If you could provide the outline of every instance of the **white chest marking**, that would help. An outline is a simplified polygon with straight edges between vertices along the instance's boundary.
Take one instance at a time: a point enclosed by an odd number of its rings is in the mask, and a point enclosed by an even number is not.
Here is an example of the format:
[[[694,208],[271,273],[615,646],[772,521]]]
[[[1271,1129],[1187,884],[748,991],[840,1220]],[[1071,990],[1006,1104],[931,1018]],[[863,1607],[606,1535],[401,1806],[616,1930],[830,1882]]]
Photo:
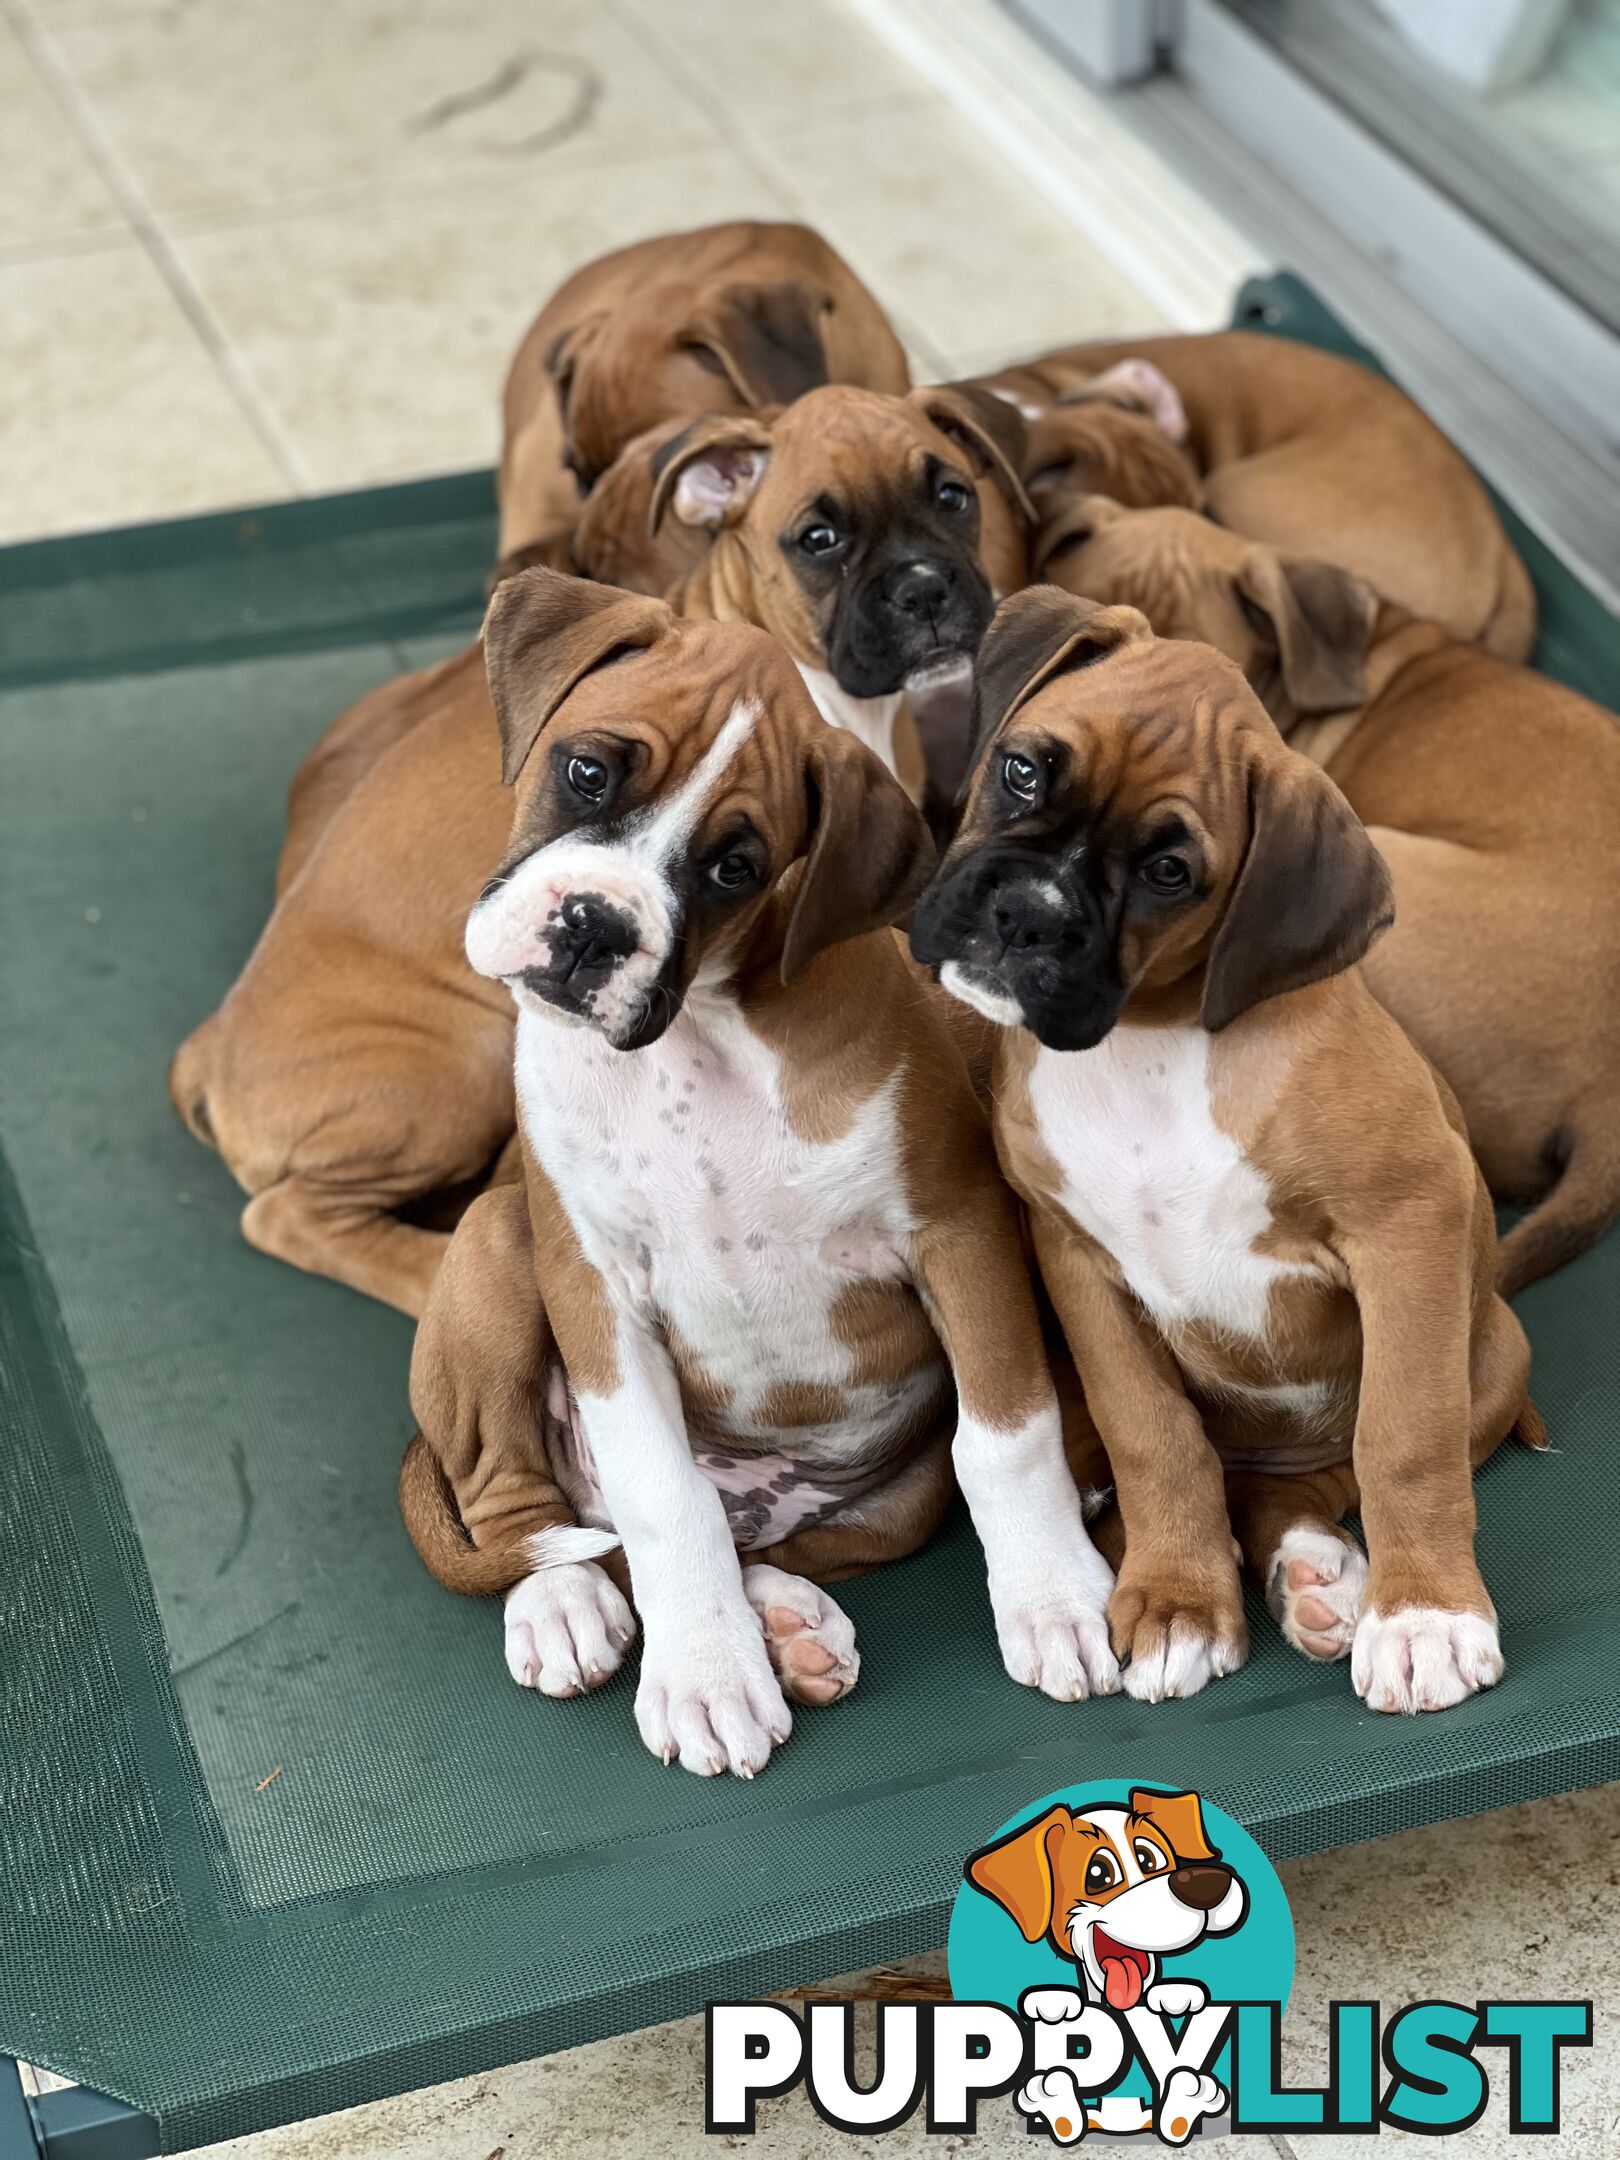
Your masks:
[[[905,1280],[907,1243],[915,1225],[908,1210],[900,1149],[897,1077],[876,1088],[839,1139],[820,1145],[793,1132],[775,1056],[724,994],[695,992],[663,1038],[645,1050],[619,1053],[592,1031],[563,1027],[524,1009],[518,1019],[515,1077],[525,1130],[572,1223],[586,1258],[602,1273],[615,1304],[673,1332],[732,1401],[721,1422],[744,1438],[762,1429],[755,1422],[772,1387],[793,1382],[841,1390],[846,1414],[831,1428],[798,1428],[805,1454],[856,1454],[910,1417],[916,1406],[905,1388],[852,1386],[853,1353],[834,1327],[837,1298],[857,1279]],[[917,1376],[924,1393],[938,1388],[937,1376]]]
[[[1271,1287],[1277,1280],[1310,1271],[1260,1254],[1254,1243],[1272,1224],[1267,1182],[1211,1114],[1208,1035],[1202,1028],[1150,1029],[1120,1025],[1093,1050],[1073,1054],[1040,1050],[1030,1080],[1031,1102],[1043,1141],[1063,1171],[1062,1204],[1073,1219],[1110,1252],[1139,1301],[1167,1333],[1198,1322],[1250,1340],[1265,1336]]]
[[[800,661],[795,663],[819,712],[828,723],[853,733],[872,750],[892,773],[896,768],[894,737],[898,716],[905,699],[903,691],[863,700],[844,691],[830,672],[811,668]]]

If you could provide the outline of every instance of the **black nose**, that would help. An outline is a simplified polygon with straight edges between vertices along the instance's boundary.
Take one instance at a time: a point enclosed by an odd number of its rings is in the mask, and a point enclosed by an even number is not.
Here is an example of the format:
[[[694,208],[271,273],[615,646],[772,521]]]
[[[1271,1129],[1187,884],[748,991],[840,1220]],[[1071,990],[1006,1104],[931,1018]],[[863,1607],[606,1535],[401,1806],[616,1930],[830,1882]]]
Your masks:
[[[1059,917],[1051,910],[1015,891],[1011,895],[1003,893],[992,902],[990,910],[991,923],[1004,951],[1031,952],[1056,943],[1061,926]]]
[[[900,565],[887,582],[885,597],[892,608],[904,616],[932,621],[942,613],[951,597],[954,580],[947,567],[935,562],[919,560]]]
[[[558,921],[551,927],[550,942],[555,974],[567,981],[582,972],[606,974],[613,966],[635,953],[639,940],[635,923],[623,909],[610,905],[600,894],[576,893],[565,896],[557,911]]]
[[[1188,1908],[1200,1911],[1211,1911],[1225,1897],[1233,1879],[1230,1869],[1218,1864],[1197,1864],[1175,1868],[1170,1874],[1169,1885],[1173,1895]]]

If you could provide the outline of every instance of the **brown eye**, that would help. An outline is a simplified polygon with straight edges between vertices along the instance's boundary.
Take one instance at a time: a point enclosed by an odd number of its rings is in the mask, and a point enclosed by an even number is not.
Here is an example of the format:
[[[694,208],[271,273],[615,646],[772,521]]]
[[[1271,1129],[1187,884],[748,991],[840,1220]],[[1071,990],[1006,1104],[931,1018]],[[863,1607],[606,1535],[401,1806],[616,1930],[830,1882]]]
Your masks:
[[[798,535],[797,544],[801,551],[812,556],[820,556],[830,553],[840,545],[840,537],[836,529],[828,523],[822,522],[811,525]]]
[[[565,774],[569,787],[583,800],[589,803],[599,802],[606,791],[608,780],[608,769],[601,760],[584,756],[573,756],[568,759]]]
[[[965,482],[954,479],[945,479],[940,482],[935,491],[935,499],[939,507],[949,512],[958,513],[969,507],[972,492]]]
[[[753,881],[755,874],[754,863],[748,855],[738,851],[733,851],[721,857],[711,866],[710,875],[716,885],[728,892],[735,893]]]
[[[1133,1846],[1133,1854],[1144,1875],[1151,1875],[1163,1871],[1167,1864],[1165,1857],[1157,1847],[1145,1841],[1138,1840]]]
[[[1170,854],[1152,857],[1142,865],[1139,874],[1144,882],[1157,894],[1174,896],[1187,890],[1192,881],[1191,869],[1181,857]]]
[[[1038,766],[1027,757],[1014,753],[1005,757],[1002,766],[1002,778],[1009,792],[1019,800],[1025,802],[1033,801],[1037,792],[1040,776]]]
[[[1112,1888],[1120,1879],[1117,1864],[1111,1854],[1099,1852],[1092,1859],[1087,1868],[1084,1880],[1084,1889],[1089,1895],[1097,1896]]]

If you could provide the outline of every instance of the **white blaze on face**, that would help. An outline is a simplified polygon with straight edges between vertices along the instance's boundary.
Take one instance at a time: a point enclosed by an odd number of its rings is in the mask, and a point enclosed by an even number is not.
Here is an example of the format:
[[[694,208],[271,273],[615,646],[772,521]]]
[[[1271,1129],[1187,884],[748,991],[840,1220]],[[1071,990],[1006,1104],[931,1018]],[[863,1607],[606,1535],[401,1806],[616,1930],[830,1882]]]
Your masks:
[[[739,699],[698,763],[678,784],[628,819],[609,843],[589,838],[589,828],[563,835],[528,856],[497,889],[475,905],[468,920],[464,946],[471,966],[483,975],[507,982],[520,1006],[557,1018],[557,1009],[521,981],[524,970],[548,967],[551,935],[564,902],[573,894],[595,895],[636,925],[637,947],[590,1000],[586,1018],[610,1038],[630,1033],[679,936],[679,902],[673,876],[739,749],[751,734],[760,714],[756,701]]]

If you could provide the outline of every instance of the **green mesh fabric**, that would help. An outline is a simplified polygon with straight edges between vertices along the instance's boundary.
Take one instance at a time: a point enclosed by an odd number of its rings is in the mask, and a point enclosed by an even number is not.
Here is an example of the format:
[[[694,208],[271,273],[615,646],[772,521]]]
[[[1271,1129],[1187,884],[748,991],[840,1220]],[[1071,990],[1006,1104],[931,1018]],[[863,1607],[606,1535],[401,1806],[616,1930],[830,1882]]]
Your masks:
[[[236,1232],[240,1197],[218,1162],[180,1130],[163,1091],[168,1054],[231,981],[265,915],[288,777],[329,717],[371,682],[452,648],[476,628],[493,531],[486,475],[0,553],[0,1044],[6,1170],[0,1178],[0,2046],[120,2096],[153,2115],[170,2150],[354,2103],[938,1943],[963,1854],[1021,1802],[1074,1778],[1116,1776],[1195,1783],[1248,1824],[1277,1859],[1619,1774],[1617,1240],[1525,1299],[1555,1454],[1503,1454],[1482,1477],[1482,1557],[1503,1616],[1510,1677],[1488,1698],[1414,1725],[1365,1714],[1342,1668],[1320,1672],[1286,1650],[1258,1608],[1248,1668],[1185,1706],[1053,1705],[1000,1673],[976,1550],[960,1519],[928,1554],[847,1589],[865,1653],[861,1690],[833,1712],[801,1715],[791,1744],[752,1786],[660,1769],[635,1739],[630,1671],[588,1701],[555,1705],[514,1689],[502,1667],[497,1610],[441,1594],[410,1552],[392,1498],[404,1438],[408,1327],[398,1317],[252,1253]],[[1617,626],[1536,548],[1552,665],[1617,701]],[[1282,328],[1343,337],[1296,285],[1276,280],[1245,298]]]

